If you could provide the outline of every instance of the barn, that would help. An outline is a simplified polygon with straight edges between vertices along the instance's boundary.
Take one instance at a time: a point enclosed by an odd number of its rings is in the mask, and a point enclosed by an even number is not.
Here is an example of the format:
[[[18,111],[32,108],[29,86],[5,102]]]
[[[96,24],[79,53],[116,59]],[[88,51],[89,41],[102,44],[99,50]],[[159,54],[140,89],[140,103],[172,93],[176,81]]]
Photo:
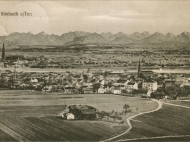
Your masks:
[[[86,105],[68,105],[64,111],[63,115],[61,116],[67,119],[69,118],[70,119],[76,119],[91,120],[95,120],[96,116],[96,109],[93,107]],[[72,116],[73,117],[68,117],[68,116]]]

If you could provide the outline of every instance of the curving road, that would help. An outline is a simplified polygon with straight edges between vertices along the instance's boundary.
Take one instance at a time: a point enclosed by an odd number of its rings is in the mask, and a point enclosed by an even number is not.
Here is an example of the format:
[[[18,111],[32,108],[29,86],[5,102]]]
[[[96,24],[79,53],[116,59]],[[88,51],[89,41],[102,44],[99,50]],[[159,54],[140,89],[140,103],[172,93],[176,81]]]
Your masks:
[[[157,102],[158,103],[158,107],[154,110],[149,111],[145,112],[139,113],[130,117],[126,119],[126,121],[129,127],[126,131],[116,136],[110,138],[102,141],[102,142],[111,141],[115,139],[128,133],[129,133],[129,132],[132,128],[132,124],[130,122],[132,119],[140,115],[150,113],[157,111],[162,108],[162,103],[159,101],[155,99],[152,99],[152,100]]]

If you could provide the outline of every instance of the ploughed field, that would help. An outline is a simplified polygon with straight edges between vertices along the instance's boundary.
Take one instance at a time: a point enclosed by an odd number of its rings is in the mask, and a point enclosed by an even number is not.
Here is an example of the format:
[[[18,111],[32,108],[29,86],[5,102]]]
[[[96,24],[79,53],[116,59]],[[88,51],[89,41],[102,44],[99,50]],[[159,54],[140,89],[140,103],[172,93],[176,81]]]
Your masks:
[[[171,140],[179,141],[177,140],[184,141],[189,141],[190,139],[190,122],[189,124],[190,116],[190,109],[181,107],[173,106],[164,104],[162,108],[159,110],[155,112],[147,114],[142,115],[135,118],[131,121],[131,123],[133,127],[131,131],[126,135],[121,138],[127,141],[133,140],[142,141],[173,141]]]
[[[96,120],[97,121],[81,120],[72,120],[74,121],[64,120],[56,115],[64,110],[67,105],[72,104],[84,104],[92,106],[96,108],[101,111],[120,111],[124,104],[129,104],[131,108],[132,112],[127,114],[127,117],[135,114],[140,112],[147,111],[157,108],[157,103],[150,100],[143,99],[109,94],[72,94],[50,93],[42,93],[34,91],[28,91],[14,90],[10,91],[8,90],[6,91],[0,91],[0,141],[54,141],[94,141],[103,140],[110,137],[114,136],[123,132],[127,129],[126,125]]]
[[[1,123],[15,132],[23,137],[27,140],[34,141],[82,141],[96,141],[114,135],[123,131],[126,129],[125,126],[115,126],[111,127],[108,125],[103,123],[99,123],[96,121],[67,121],[59,118],[53,117],[1,117],[0,120]],[[10,131],[10,136],[7,135],[0,140],[4,141],[9,140],[14,140],[13,136],[12,135]],[[0,136],[3,135],[2,133]]]

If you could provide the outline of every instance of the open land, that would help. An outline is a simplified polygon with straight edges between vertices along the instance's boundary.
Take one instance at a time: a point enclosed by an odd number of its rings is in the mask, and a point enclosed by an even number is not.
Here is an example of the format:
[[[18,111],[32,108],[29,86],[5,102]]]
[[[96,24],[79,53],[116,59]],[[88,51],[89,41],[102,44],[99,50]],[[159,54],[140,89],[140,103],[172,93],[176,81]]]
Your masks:
[[[102,121],[89,121],[87,120],[67,121],[55,116],[59,113],[64,109],[66,105],[71,104],[86,104],[94,107],[98,109],[98,110],[111,111],[113,110],[118,111],[122,109],[123,104],[128,103],[132,110],[132,113],[128,113],[126,117],[142,112],[152,110],[158,107],[156,103],[150,100],[134,97],[118,96],[110,94],[88,94],[76,95],[56,93],[42,93],[32,91],[6,90],[0,92],[0,119],[1,131],[3,131],[0,141],[12,140],[16,140],[47,141],[76,141],[80,140],[85,141],[96,141],[108,138],[123,132],[127,129],[126,125],[114,123]],[[136,109],[138,106],[138,110]]]
[[[190,135],[190,126],[189,122],[190,116],[190,109],[182,107],[169,105],[167,104],[163,104],[163,107],[159,110],[155,112],[147,114],[142,115],[137,117],[132,120],[132,124],[133,128],[129,134],[123,136],[121,141],[173,141],[171,140],[189,141]]]

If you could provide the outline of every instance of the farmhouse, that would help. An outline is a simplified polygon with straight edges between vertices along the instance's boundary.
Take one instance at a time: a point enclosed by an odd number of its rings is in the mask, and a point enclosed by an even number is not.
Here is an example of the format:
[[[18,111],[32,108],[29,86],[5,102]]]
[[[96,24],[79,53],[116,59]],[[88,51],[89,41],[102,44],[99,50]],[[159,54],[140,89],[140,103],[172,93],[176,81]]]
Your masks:
[[[86,105],[68,105],[64,111],[62,117],[63,117],[67,119],[85,119],[94,120],[96,117],[96,109],[93,107]]]

